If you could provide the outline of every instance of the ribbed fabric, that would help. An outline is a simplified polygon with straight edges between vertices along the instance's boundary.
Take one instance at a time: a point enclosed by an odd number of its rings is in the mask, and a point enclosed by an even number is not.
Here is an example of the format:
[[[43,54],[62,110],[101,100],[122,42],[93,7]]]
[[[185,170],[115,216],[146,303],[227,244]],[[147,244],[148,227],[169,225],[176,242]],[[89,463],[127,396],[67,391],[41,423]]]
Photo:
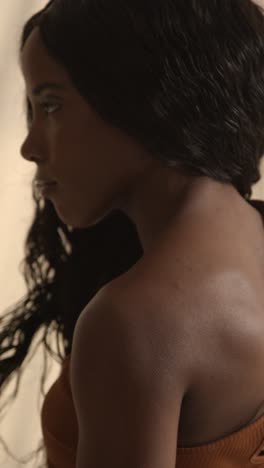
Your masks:
[[[47,393],[42,406],[41,415],[41,422],[43,437],[47,454],[48,468],[75,468],[75,464],[78,440],[78,427],[76,415],[74,409],[69,381],[69,364],[70,356],[67,356],[64,362],[60,376],[53,384]]]
[[[75,468],[78,439],[78,427],[77,420],[72,399],[68,373],[70,356],[67,356],[62,368],[62,371],[59,377],[51,387],[46,396],[42,407],[41,416],[41,423],[48,461],[48,468]],[[184,447],[178,446],[176,468],[252,468],[256,466],[264,468],[264,415],[255,421],[230,435],[211,443],[193,447]]]

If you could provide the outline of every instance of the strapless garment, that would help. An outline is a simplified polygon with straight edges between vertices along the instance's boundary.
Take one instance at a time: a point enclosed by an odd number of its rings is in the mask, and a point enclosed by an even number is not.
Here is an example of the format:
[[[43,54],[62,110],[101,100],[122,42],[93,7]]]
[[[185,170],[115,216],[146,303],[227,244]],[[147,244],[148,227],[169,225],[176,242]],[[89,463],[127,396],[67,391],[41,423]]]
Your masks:
[[[41,410],[41,423],[47,458],[48,468],[76,468],[76,456],[78,440],[78,425],[73,403],[70,385],[69,375],[70,355],[64,361],[61,372],[57,380],[53,384],[46,395]],[[210,443],[193,447],[184,447],[178,446],[177,451],[177,460],[176,464],[177,468],[252,468],[255,466],[264,467],[264,414],[258,419],[237,431],[229,435]]]

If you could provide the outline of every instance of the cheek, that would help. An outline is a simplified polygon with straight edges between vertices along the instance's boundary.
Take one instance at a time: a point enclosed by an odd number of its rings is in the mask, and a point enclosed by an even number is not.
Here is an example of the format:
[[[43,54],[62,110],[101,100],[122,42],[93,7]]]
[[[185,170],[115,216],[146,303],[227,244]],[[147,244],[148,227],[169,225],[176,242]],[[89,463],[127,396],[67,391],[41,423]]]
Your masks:
[[[104,166],[98,155],[90,147],[86,139],[82,138],[80,134],[74,134],[70,133],[62,138],[56,140],[56,145],[54,148],[54,163],[56,172],[62,185],[69,189],[69,193],[71,193],[71,197],[78,197],[87,195],[91,189],[91,186],[99,184],[100,174]]]
[[[50,149],[52,162],[59,173],[68,179],[74,179],[74,175],[78,174],[82,175],[88,166],[89,161],[88,158],[88,150],[89,146],[87,134],[82,133],[79,128],[73,127],[62,122],[60,125],[53,126],[49,133]]]
[[[77,192],[87,193],[96,191],[102,193],[119,190],[126,178],[126,172],[129,172],[125,161],[126,151],[124,143],[116,131],[102,123],[87,118],[83,119],[80,118],[74,122],[65,120],[55,130],[54,135],[54,152],[57,170],[63,177],[64,182],[69,186],[78,186]]]

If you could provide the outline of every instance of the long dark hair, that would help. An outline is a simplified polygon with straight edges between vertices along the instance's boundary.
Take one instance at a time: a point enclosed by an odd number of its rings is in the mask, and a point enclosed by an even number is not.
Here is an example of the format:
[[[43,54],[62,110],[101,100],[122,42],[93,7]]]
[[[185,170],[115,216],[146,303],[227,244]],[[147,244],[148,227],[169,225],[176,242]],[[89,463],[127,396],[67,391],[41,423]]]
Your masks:
[[[40,344],[44,344],[44,369],[41,384],[41,392],[44,397],[44,386],[47,374],[47,353],[56,359],[60,364],[71,351],[73,334],[76,322],[82,310],[102,286],[125,272],[141,258],[143,252],[136,228],[129,218],[121,212],[114,212],[99,223],[87,229],[72,229],[61,222],[50,200],[40,200],[32,187],[34,201],[36,205],[34,219],[25,240],[25,258],[21,264],[21,268],[27,287],[27,295],[1,318],[0,349],[1,356],[0,369],[0,388],[4,389],[16,371],[23,370],[32,358],[25,359],[31,349],[31,356]],[[16,397],[22,372],[17,372],[17,382],[15,391],[12,396]],[[57,351],[53,350],[52,345],[55,333]],[[15,459],[3,440],[1,440],[6,450]],[[39,339],[32,349],[35,335]],[[43,447],[43,439],[38,449],[36,455]]]
[[[193,175],[205,175],[219,181],[233,184],[243,198],[250,199],[253,185],[260,179],[260,160],[264,151],[264,11],[250,0],[54,0],[28,20],[24,27],[21,39],[21,49],[34,28],[39,27],[42,39],[51,57],[66,69],[76,89],[105,120],[118,127],[141,143],[148,152],[167,166],[186,170]],[[75,323],[82,309],[102,286],[130,268],[143,254],[135,226],[122,212],[114,212],[97,225],[85,230],[71,230],[59,220],[51,203],[37,200],[33,195],[36,205],[35,218],[27,236],[23,272],[28,288],[28,295],[1,319],[0,350],[2,356],[11,350],[12,356],[2,357],[0,381],[2,387],[22,365],[37,331],[42,330],[41,339],[49,353],[53,353],[48,344],[48,334],[53,328],[57,332],[58,354],[60,361],[70,352]],[[63,357],[59,349],[59,337],[63,343]],[[27,107],[28,122],[32,118]]]

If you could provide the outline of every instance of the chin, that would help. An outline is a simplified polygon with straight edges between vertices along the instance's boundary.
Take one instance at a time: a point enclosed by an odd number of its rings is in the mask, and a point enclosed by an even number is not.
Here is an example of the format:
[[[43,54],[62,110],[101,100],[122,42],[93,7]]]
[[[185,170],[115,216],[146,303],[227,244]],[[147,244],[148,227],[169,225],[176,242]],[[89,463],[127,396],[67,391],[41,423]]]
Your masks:
[[[107,216],[107,213],[104,214],[99,216],[87,216],[87,212],[83,217],[80,212],[79,214],[75,212],[74,215],[73,215],[69,213],[64,213],[55,206],[55,210],[56,210],[58,216],[62,222],[70,228],[70,230],[77,229],[87,229],[98,224],[99,223]]]

